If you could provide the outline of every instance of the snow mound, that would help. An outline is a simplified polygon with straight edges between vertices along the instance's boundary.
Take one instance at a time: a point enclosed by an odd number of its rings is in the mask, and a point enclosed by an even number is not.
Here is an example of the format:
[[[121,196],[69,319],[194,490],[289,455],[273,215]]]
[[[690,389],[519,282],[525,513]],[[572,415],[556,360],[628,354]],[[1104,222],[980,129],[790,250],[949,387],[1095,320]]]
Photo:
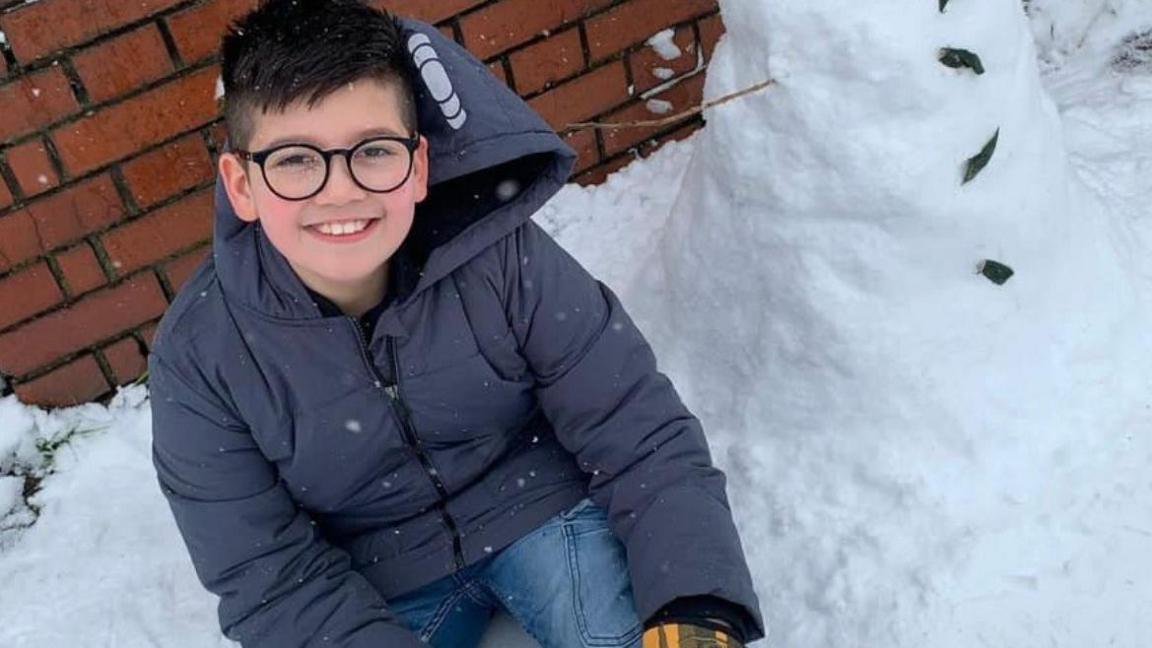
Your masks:
[[[1139,298],[1148,288],[1132,254],[1133,236],[1071,170],[1058,111],[1041,83],[1030,27],[1019,3],[952,2],[940,13],[937,3],[721,0],[728,30],[710,68],[706,94],[715,98],[774,78],[774,87],[709,111],[659,249],[628,291],[667,368],[704,422],[725,467],[776,645],[796,647],[1031,645],[1144,645],[1152,629],[1141,607],[1152,598],[1152,582],[1131,579],[1133,565],[1149,566],[1149,438],[1132,432],[1149,423],[1148,309]],[[942,48],[963,49],[979,55],[984,73],[941,64]],[[998,146],[984,170],[965,185],[966,165],[998,131]],[[987,259],[1010,266],[1016,273],[1001,287],[977,272]]]

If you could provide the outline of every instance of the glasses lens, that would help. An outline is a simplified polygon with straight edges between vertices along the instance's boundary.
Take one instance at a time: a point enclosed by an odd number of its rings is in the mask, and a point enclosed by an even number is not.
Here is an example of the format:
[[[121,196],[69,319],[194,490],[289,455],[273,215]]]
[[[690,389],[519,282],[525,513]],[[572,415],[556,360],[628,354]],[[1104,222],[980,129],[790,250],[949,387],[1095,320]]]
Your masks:
[[[372,140],[365,143],[356,150],[351,161],[352,172],[360,183],[372,191],[384,192],[393,190],[403,184],[408,175],[412,161],[411,151],[402,143],[392,140]]]
[[[301,198],[315,193],[322,186],[326,174],[325,161],[319,153],[306,147],[292,146],[275,151],[265,160],[264,169],[266,178],[273,191],[287,198]]]

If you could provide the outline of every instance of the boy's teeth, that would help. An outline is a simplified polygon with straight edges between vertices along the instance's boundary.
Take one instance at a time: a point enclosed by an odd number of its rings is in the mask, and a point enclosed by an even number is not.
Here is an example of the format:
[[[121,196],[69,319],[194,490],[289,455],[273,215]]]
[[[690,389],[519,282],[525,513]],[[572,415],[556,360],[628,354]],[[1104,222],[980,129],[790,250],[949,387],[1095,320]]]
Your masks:
[[[365,229],[368,221],[362,220],[340,223],[324,223],[316,227],[318,230],[328,235],[344,235],[356,233]]]

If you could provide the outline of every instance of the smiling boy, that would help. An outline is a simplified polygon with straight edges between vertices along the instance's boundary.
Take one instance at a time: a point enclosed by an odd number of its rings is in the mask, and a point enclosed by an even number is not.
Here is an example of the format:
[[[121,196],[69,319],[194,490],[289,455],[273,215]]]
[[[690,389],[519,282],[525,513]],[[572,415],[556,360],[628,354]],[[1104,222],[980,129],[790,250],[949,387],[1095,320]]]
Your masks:
[[[567,181],[575,156],[546,124],[472,56],[423,22],[395,19],[356,0],[268,0],[234,26],[221,47],[229,148],[219,159],[213,251],[183,287],[161,323],[150,360],[155,469],[203,586],[218,595],[222,631],[245,646],[374,648],[477,645],[493,612],[503,608],[545,647],[732,646],[763,636],[763,623],[724,490],[724,475],[712,465],[698,420],[687,411],[615,295],[553,242],[529,217]]]
[[[235,139],[258,153],[238,149],[220,157],[220,175],[237,216],[245,222],[260,222],[260,228],[307,288],[328,298],[347,314],[361,316],[385,294],[390,259],[410,231],[415,206],[427,196],[428,142],[423,136],[414,136],[415,122],[411,100],[397,82],[370,78],[352,80],[309,108],[262,113],[251,132],[240,132]],[[253,112],[255,99],[241,96],[228,104],[229,112]],[[323,151],[355,141],[357,148],[344,150],[335,160]],[[259,167],[255,184],[250,176],[253,166]]]

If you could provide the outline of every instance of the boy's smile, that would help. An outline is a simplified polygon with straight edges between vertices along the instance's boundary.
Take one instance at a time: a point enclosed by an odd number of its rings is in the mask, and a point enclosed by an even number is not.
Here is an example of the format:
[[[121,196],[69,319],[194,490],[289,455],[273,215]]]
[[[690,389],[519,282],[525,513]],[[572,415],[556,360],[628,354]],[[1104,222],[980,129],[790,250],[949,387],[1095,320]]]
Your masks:
[[[340,243],[362,240],[363,236],[358,236],[365,234],[378,223],[379,219],[360,220],[349,220],[326,222],[316,225],[308,226],[308,229],[324,240]]]
[[[327,178],[319,192],[304,200],[287,200],[274,192],[259,164],[230,153],[221,156],[219,167],[232,205],[241,220],[258,223],[271,242],[286,259],[305,285],[335,302],[346,314],[359,315],[382,300],[387,282],[387,262],[410,231],[415,205],[427,196],[427,142],[422,136],[412,156],[411,172],[399,187],[388,193],[375,193],[358,184],[350,172],[348,154],[337,153],[329,158]],[[280,113],[274,110],[254,116],[254,130],[246,149],[257,152],[286,144],[306,144],[321,150],[352,147],[376,137],[407,138],[412,135],[403,124],[399,93],[392,84],[366,78],[338,90],[309,108],[304,100],[293,103]],[[275,164],[301,167],[297,159],[289,156],[286,162],[265,161],[265,173]],[[389,153],[393,159],[408,152],[369,148],[369,153]]]

